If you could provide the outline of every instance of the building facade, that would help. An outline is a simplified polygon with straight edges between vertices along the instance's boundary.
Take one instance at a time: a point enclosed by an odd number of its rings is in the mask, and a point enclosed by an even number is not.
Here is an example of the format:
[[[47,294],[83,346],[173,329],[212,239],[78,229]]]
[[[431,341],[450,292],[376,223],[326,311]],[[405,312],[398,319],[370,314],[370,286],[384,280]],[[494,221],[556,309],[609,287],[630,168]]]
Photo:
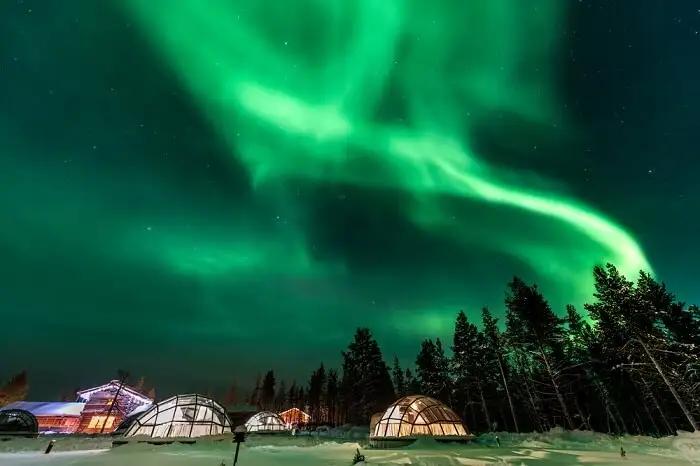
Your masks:
[[[79,391],[76,402],[41,402],[21,401],[8,404],[2,410],[17,409],[28,411],[36,417],[40,434],[91,434],[110,433],[115,430],[121,421],[135,411],[151,405],[153,399],[118,381],[112,380],[106,384],[88,389]]]
[[[110,433],[115,430],[122,420],[136,410],[153,403],[152,399],[115,379],[106,384],[77,392],[78,401],[84,403],[77,432],[87,434]]]
[[[19,401],[6,405],[3,410],[19,409],[27,411],[33,414],[37,420],[39,433],[46,434],[72,434],[76,432],[80,423],[81,414],[85,405],[78,402],[41,402]]]
[[[286,425],[291,427],[294,426],[299,426],[307,424],[310,422],[310,415],[299,409],[295,407],[279,413],[279,417],[283,420]]]

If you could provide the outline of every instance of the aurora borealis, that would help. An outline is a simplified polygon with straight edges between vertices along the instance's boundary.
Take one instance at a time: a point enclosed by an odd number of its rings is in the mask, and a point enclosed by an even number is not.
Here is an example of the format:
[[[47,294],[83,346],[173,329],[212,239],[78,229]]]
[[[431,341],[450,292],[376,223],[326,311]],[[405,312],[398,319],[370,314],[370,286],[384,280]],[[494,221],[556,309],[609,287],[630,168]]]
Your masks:
[[[26,368],[38,383],[58,378],[63,388],[92,383],[124,366],[151,379],[165,390],[218,390],[235,380],[247,385],[257,372],[272,367],[285,377],[301,379],[321,360],[333,365],[356,326],[371,326],[386,353],[411,361],[422,337],[447,336],[459,308],[475,316],[484,304],[501,315],[504,283],[514,274],[538,283],[556,308],[590,299],[592,265],[609,261],[631,276],[639,269],[651,270],[689,301],[699,300],[692,264],[700,260],[697,176],[698,89],[686,81],[700,66],[689,59],[700,51],[700,14],[690,2],[610,5],[605,2],[515,1],[296,0],[281,3],[252,0],[131,0],[99,3],[74,1],[8,2],[0,8],[0,139],[4,148],[0,160],[0,279],[0,312],[19,329],[0,341],[0,353],[16,356],[0,363],[0,373]],[[35,350],[17,352],[30,338]]]

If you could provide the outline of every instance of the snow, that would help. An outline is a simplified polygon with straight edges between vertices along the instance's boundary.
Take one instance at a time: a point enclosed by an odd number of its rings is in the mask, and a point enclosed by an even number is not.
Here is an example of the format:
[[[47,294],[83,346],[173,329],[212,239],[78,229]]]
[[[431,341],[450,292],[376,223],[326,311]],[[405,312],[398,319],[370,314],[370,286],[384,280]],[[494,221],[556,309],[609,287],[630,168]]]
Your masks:
[[[502,447],[496,447],[495,434],[483,435],[470,445],[439,444],[429,439],[423,439],[404,449],[382,450],[366,448],[366,441],[347,441],[311,436],[294,437],[286,436],[252,436],[241,446],[238,465],[243,466],[350,466],[357,447],[366,458],[366,465],[429,465],[442,466],[523,465],[562,466],[577,465],[599,466],[616,465],[653,466],[700,465],[700,434],[683,433],[675,437],[659,438],[627,436],[622,438],[589,432],[568,432],[555,430],[544,434],[520,434],[498,433]],[[36,439],[14,439],[0,443],[0,466],[28,466],[42,464],[53,466],[117,466],[126,465],[209,466],[232,465],[233,446],[229,441],[219,442],[200,440],[195,445],[173,444],[168,445],[130,444],[110,449],[110,438],[57,437],[54,449],[48,456],[42,453],[50,439],[43,437]],[[346,435],[357,435],[358,429],[345,429]],[[620,445],[626,450],[626,457],[620,457]]]
[[[17,401],[2,407],[2,410],[19,409],[30,412],[36,416],[80,416],[86,404],[82,402],[37,402]]]

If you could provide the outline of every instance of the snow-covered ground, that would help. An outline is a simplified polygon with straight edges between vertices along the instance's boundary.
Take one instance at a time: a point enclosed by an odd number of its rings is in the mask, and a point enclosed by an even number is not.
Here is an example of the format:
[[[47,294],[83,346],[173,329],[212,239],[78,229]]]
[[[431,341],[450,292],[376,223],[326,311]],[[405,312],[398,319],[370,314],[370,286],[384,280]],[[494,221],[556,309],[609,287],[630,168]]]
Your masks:
[[[627,464],[637,466],[659,465],[666,466],[700,464],[700,434],[686,434],[661,439],[627,436],[621,439],[588,432],[571,432],[554,431],[546,434],[499,434],[502,447],[497,447],[492,436],[483,436],[470,445],[444,445],[425,440],[406,448],[393,450],[378,450],[366,448],[365,442],[332,440],[322,438],[256,437],[242,444],[238,464],[242,466],[295,466],[350,465],[357,447],[366,458],[366,464],[375,465],[523,465],[564,466],[581,464],[598,466]],[[109,439],[81,438],[58,438],[52,453],[44,456],[43,451],[48,442],[47,438],[34,439],[16,439],[0,443],[0,466],[38,465],[61,466],[157,466],[161,465],[184,466],[209,466],[232,465],[233,445],[228,442],[199,441],[194,445],[175,444],[158,446],[143,444],[130,444],[111,449]],[[620,457],[620,445],[626,450],[626,457]]]

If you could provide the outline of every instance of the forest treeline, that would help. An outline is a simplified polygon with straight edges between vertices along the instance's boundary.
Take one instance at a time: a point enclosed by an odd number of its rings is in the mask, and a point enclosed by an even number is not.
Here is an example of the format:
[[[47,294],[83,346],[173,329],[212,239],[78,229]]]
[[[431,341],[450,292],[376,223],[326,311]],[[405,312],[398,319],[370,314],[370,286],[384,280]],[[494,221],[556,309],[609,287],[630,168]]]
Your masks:
[[[229,406],[246,402],[260,409],[279,411],[295,406],[311,414],[311,424],[368,424],[372,414],[382,411],[398,397],[409,394],[424,394],[443,401],[459,414],[473,433],[501,430],[519,432],[547,430],[555,426],[615,433],[661,435],[700,430],[700,308],[680,302],[665,286],[643,271],[633,283],[610,264],[593,269],[595,291],[584,313],[568,305],[564,312],[555,312],[537,286],[515,277],[507,284],[504,319],[501,323],[486,307],[471,321],[466,312],[457,312],[451,344],[434,338],[422,341],[413,367],[401,367],[396,356],[388,365],[369,329],[359,328],[342,356],[342,366],[337,370],[320,365],[304,384],[278,382],[272,369],[258,379],[251,395],[242,397],[234,385],[221,400]],[[0,406],[25,399],[28,390],[27,373],[21,372],[0,386]],[[142,378],[136,386],[148,392]],[[61,398],[74,399],[74,391]]]
[[[359,328],[344,353],[340,371],[321,366],[311,374],[307,384],[277,384],[273,370],[258,378],[255,388],[247,401],[261,408],[279,411],[294,406],[308,411],[314,424],[368,424],[371,414],[384,410],[395,398],[408,394],[425,394],[443,401],[462,417],[472,432],[495,430],[520,431],[544,431],[556,426],[605,432],[656,435],[674,434],[680,430],[699,430],[700,408],[700,308],[681,303],[664,285],[645,272],[640,273],[635,283],[627,279],[612,265],[594,267],[595,292],[591,303],[584,305],[585,314],[568,305],[565,313],[555,313],[536,285],[528,284],[516,277],[507,284],[504,322],[499,323],[488,308],[482,309],[479,318],[470,320],[465,312],[457,313],[449,357],[440,338],[427,339],[422,342],[413,368],[402,368],[397,358],[389,366],[369,329]],[[233,387],[227,400],[232,403],[237,398]]]

